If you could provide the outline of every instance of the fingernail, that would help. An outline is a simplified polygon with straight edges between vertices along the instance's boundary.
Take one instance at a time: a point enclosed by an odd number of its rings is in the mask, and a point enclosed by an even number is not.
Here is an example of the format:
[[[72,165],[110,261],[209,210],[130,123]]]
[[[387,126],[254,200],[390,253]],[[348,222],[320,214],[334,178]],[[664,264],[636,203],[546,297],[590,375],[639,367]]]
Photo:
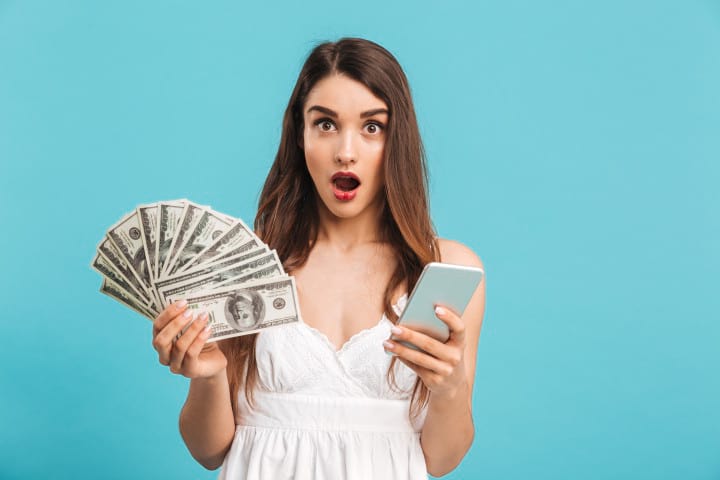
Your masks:
[[[389,341],[385,340],[384,342],[383,340],[383,345],[386,349],[390,349],[390,350],[394,349],[394,344]]]
[[[208,313],[204,312],[206,313],[201,314],[200,319],[201,321],[205,322],[207,321],[209,317]]]
[[[443,308],[439,306],[438,305],[435,309],[435,313],[438,315],[444,315],[446,312],[447,311]]]
[[[183,299],[177,302],[176,303],[176,308],[180,309],[181,308],[185,307],[187,305],[187,301]]]
[[[191,317],[193,313],[192,310],[186,310],[183,314],[184,317],[187,318]]]
[[[394,325],[391,328],[391,332],[396,335],[398,335],[402,333],[403,332],[402,328],[401,328]]]
[[[209,325],[207,325],[203,330],[201,333],[203,336],[204,337],[208,337],[210,334],[211,330],[211,326]]]

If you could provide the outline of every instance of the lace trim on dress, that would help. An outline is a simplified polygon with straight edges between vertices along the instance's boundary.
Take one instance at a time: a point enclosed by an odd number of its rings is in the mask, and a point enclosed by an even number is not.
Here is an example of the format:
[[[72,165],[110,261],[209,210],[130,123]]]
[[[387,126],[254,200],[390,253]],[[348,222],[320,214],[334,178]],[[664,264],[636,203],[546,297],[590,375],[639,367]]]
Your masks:
[[[313,327],[306,323],[301,318],[299,323],[303,325],[323,341],[336,355],[340,355],[349,348],[362,337],[369,334],[384,324],[385,322],[390,323],[390,321],[384,312],[380,319],[375,325],[361,330],[352,335],[339,349],[330,341],[326,334],[314,327]],[[400,314],[407,300],[407,293],[405,293],[399,297],[396,303],[392,305],[393,310],[398,314]]]

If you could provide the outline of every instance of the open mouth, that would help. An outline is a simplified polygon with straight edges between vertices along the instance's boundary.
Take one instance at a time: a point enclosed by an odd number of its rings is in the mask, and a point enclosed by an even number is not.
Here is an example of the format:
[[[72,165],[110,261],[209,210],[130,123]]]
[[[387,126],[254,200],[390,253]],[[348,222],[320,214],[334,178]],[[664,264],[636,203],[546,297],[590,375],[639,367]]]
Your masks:
[[[359,186],[359,182],[357,179],[350,177],[338,177],[333,182],[336,188],[342,191],[348,192],[353,190]]]
[[[358,177],[353,172],[338,172],[332,176],[331,180],[336,197],[340,200],[350,200],[355,196],[356,190],[360,185],[361,183]]]

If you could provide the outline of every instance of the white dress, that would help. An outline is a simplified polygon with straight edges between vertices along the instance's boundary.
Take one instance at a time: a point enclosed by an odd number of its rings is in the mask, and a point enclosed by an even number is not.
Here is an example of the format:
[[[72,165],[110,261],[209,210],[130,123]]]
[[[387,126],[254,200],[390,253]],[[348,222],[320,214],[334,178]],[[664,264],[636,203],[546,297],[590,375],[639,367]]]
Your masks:
[[[219,480],[311,479],[354,480],[382,479],[405,480],[427,479],[426,466],[418,437],[427,411],[414,420],[409,419],[410,393],[417,377],[413,371],[398,361],[395,368],[397,385],[404,391],[394,391],[385,379],[391,358],[383,349],[382,342],[390,336],[391,323],[384,314],[376,325],[353,336],[337,351],[325,335],[301,321],[297,324],[271,328],[259,334],[256,346],[256,354],[259,376],[254,398],[254,409],[249,407],[241,388],[239,395],[239,412],[234,440],[222,466]],[[404,307],[407,296],[403,296],[394,307],[398,313]]]

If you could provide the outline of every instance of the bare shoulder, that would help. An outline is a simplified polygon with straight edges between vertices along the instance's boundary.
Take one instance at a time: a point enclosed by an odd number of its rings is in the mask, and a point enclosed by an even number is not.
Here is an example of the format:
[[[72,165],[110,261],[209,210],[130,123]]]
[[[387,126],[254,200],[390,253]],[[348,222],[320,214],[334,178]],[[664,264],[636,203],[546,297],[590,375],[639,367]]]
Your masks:
[[[464,244],[453,240],[438,238],[438,243],[442,262],[446,263],[484,268],[482,261],[476,253]]]
[[[485,310],[486,274],[481,281],[462,315],[462,319],[465,325],[465,339],[466,343],[464,357],[468,383],[470,393],[473,388],[479,339]],[[485,268],[479,256],[472,250],[461,243],[445,239],[437,239],[442,262],[460,265]]]

